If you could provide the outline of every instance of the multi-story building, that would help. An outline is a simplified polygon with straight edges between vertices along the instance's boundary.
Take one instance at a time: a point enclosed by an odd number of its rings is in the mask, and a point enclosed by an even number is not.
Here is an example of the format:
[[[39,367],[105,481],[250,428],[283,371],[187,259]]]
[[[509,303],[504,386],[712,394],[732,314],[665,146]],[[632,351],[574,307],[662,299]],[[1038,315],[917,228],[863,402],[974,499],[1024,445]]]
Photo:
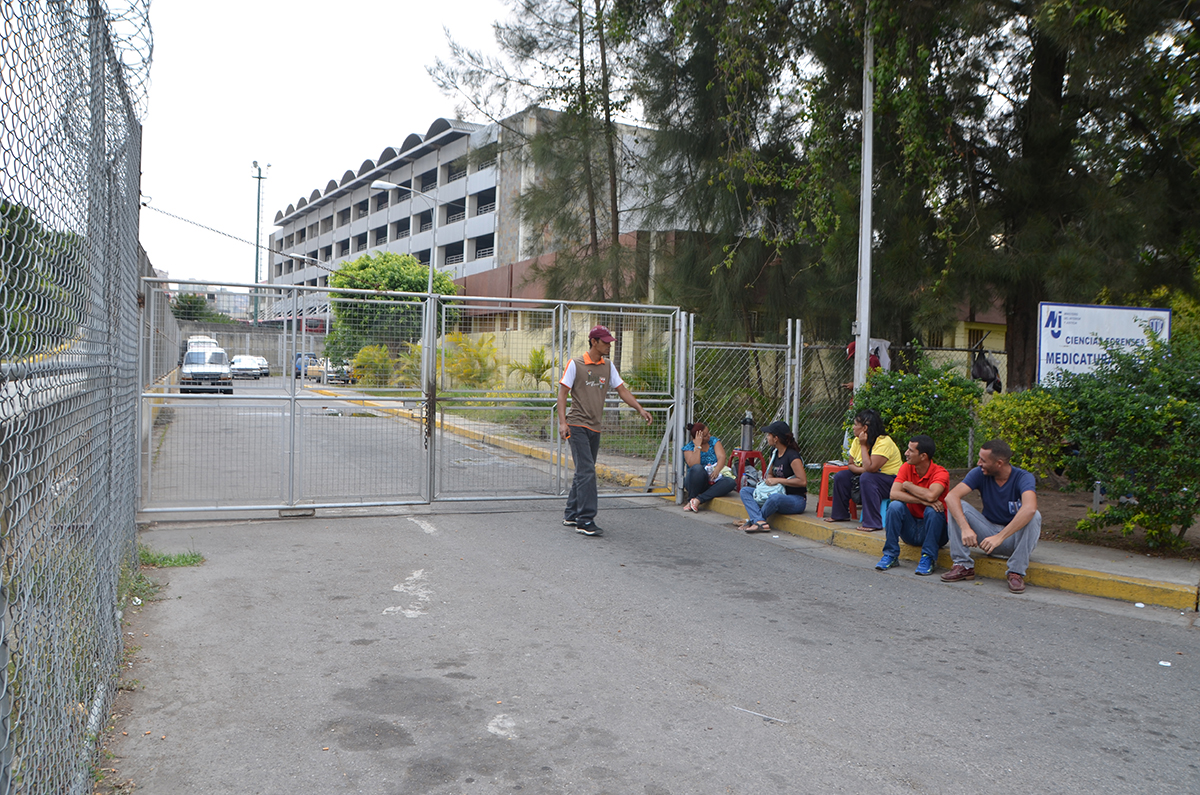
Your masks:
[[[471,294],[540,297],[536,290],[523,285],[523,273],[532,260],[525,259],[529,232],[521,223],[515,200],[534,179],[533,167],[522,153],[522,141],[534,133],[548,111],[532,107],[502,121],[488,125],[438,118],[424,135],[410,134],[399,148],[387,147],[376,160],[369,160],[275,215],[276,232],[271,233],[267,283],[327,286],[328,275],[344,262],[375,251],[408,254],[449,274]],[[303,314],[325,314],[327,304],[322,294],[304,302]],[[266,320],[290,315],[290,306],[279,302],[266,310]],[[635,147],[636,129],[620,126],[626,148]],[[370,187],[375,180],[391,183],[400,189],[377,190]],[[623,227],[633,222],[623,206]],[[507,292],[495,291],[502,283]]]

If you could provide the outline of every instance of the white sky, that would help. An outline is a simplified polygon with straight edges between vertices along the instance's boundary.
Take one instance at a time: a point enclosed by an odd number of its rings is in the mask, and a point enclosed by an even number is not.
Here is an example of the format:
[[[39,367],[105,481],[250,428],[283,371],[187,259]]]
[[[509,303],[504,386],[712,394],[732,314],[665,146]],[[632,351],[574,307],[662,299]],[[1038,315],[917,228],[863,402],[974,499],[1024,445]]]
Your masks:
[[[424,69],[449,53],[443,27],[449,27],[456,41],[493,53],[492,23],[509,15],[503,0],[343,0],[335,3],[306,0],[209,0],[203,3],[157,0],[151,6],[154,52],[142,152],[142,189],[152,206],[247,240],[254,240],[256,196],[253,161],[272,164],[263,186],[262,240],[273,230],[275,213],[369,159],[374,160],[386,146],[398,147],[410,132],[423,134],[437,117],[451,118],[462,100],[441,95]],[[154,266],[174,278],[246,283],[254,281],[254,248],[143,208],[141,215],[141,240]],[[265,251],[260,272],[266,273]]]

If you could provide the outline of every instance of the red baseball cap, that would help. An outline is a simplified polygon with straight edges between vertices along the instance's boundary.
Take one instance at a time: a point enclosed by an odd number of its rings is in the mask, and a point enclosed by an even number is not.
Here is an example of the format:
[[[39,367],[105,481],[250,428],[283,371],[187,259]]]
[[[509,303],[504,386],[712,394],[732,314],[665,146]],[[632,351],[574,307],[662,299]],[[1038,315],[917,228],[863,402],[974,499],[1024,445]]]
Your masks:
[[[589,332],[588,339],[596,339],[605,342],[613,342],[615,337],[608,328],[602,325],[597,325]]]

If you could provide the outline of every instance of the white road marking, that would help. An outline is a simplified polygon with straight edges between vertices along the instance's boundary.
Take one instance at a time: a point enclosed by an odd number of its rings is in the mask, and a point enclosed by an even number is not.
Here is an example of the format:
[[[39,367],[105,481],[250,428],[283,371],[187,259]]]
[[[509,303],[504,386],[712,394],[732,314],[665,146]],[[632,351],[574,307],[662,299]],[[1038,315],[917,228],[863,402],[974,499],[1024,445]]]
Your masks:
[[[504,714],[500,714],[491,720],[487,726],[489,732],[502,737],[511,738],[515,737],[515,720]]]
[[[437,531],[435,527],[431,524],[422,519],[415,517],[408,517],[408,520],[418,525],[427,535],[436,535]]]
[[[432,590],[425,581],[425,573],[423,569],[414,571],[403,583],[395,585],[392,590],[402,593],[410,594],[414,599],[408,607],[400,606],[389,607],[383,610],[384,615],[400,613],[409,618],[414,618],[424,614],[423,607],[432,600]]]

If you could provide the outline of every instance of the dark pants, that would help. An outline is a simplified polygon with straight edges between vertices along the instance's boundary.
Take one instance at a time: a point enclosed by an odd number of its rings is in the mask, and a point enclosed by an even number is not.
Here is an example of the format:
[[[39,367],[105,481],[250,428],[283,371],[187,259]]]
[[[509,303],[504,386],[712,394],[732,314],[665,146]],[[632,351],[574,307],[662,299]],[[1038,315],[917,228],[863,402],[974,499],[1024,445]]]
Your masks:
[[[563,517],[581,524],[592,521],[595,517],[598,509],[598,491],[595,464],[600,444],[601,434],[582,426],[569,426],[570,435],[568,441],[571,448],[575,469],[575,473]]]
[[[689,467],[685,477],[685,485],[689,498],[698,499],[701,503],[705,503],[717,497],[723,496],[734,490],[736,484],[733,478],[725,477],[720,477],[711,485],[708,480],[708,472],[702,464],[697,464]]]
[[[893,499],[889,506],[886,525],[886,539],[882,554],[899,556],[901,540],[908,545],[921,547],[923,554],[928,555],[936,561],[940,548],[948,543],[948,530],[946,514],[925,506],[923,519],[916,519],[909,510],[908,505]]]
[[[859,506],[861,513],[860,520],[863,527],[878,529],[883,527],[881,508],[882,500],[888,497],[895,475],[863,472],[860,477],[861,504]],[[849,519],[849,504],[853,474],[848,469],[837,472],[833,477],[833,503],[831,511],[831,518],[836,521],[845,521]]]

